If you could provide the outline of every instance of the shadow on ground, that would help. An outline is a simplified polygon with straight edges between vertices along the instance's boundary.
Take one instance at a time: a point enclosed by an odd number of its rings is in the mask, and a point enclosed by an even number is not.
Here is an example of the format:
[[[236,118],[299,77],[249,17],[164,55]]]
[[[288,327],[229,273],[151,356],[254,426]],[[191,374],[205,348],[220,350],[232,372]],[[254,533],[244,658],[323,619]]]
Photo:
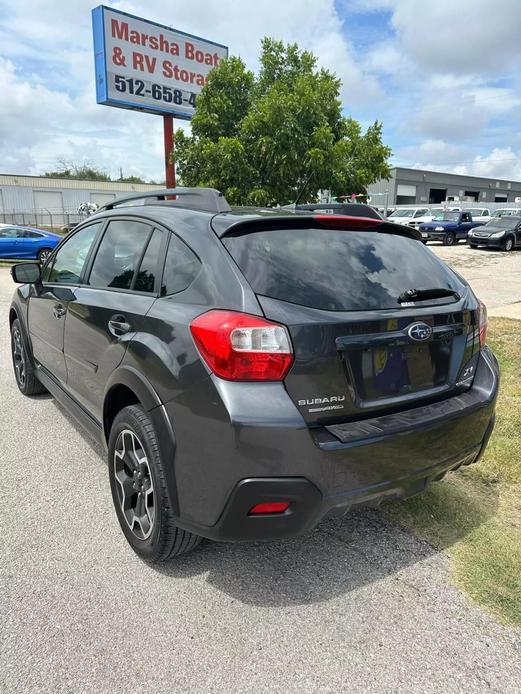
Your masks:
[[[204,542],[193,553],[153,568],[160,573],[177,578],[206,573],[208,582],[221,591],[244,603],[262,606],[286,606],[326,601],[397,573],[407,567],[439,554],[439,550],[390,520],[385,510],[368,508],[353,511],[341,518],[324,519],[309,535],[289,540],[265,543],[232,544]],[[472,514],[472,521],[463,529],[455,528],[445,544],[446,548],[487,520],[494,512],[495,504],[490,501],[481,514]],[[416,500],[421,504],[421,494]]]

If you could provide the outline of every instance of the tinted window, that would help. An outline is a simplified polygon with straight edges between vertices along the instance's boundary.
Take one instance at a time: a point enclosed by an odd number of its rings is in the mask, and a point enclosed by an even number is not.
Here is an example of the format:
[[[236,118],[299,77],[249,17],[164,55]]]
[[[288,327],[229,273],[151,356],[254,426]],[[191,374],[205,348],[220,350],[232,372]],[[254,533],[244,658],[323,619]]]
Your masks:
[[[136,221],[111,221],[107,227],[93,263],[88,283],[93,287],[106,288],[115,288],[130,289],[135,272],[152,230],[148,224]]]
[[[137,291],[148,292],[153,292],[157,273],[162,238],[162,234],[157,228],[151,237],[141,263],[132,288]]]
[[[454,274],[418,241],[401,236],[374,232],[358,232],[323,229],[288,230],[257,232],[222,239],[256,293],[305,306],[334,311],[391,308],[401,306],[397,299],[405,289],[449,288],[461,292],[463,287]]]
[[[101,227],[101,223],[97,223],[83,228],[68,238],[68,239],[51,260],[44,268],[43,273],[43,280],[55,283],[67,283],[74,284],[78,283],[88,254],[96,234]]]
[[[25,230],[23,233],[23,237],[26,238],[42,238],[42,234],[29,230]]]
[[[20,236],[19,230],[11,228],[0,228],[0,238],[16,238]]]
[[[162,295],[174,294],[184,290],[189,286],[199,271],[200,266],[200,262],[193,252],[177,237],[171,233],[165,264],[161,292]]]

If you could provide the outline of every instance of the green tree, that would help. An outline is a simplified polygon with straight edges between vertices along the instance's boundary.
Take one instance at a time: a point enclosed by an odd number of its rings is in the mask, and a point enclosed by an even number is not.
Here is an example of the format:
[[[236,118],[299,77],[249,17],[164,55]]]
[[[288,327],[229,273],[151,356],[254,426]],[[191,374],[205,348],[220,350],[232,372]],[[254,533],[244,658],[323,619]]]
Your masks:
[[[97,168],[89,162],[85,162],[80,165],[63,160],[58,160],[57,164],[58,168],[54,171],[46,172],[43,175],[47,177],[64,178],[71,178],[88,180],[107,181],[111,180],[110,175],[105,171]]]
[[[129,175],[131,176],[120,177],[117,182],[136,183],[140,183],[138,184],[147,183],[142,178],[134,175]]]
[[[241,59],[234,57],[224,60],[210,73],[208,83],[198,97],[190,137],[181,130],[176,131],[175,157],[179,174],[185,185],[214,187],[222,190],[232,204],[267,204],[292,202],[303,187],[305,191],[303,199],[315,199],[319,189],[330,189],[333,195],[346,195],[365,192],[369,184],[380,178],[388,178],[390,174],[388,162],[391,151],[382,141],[382,124],[377,121],[364,132],[357,121],[343,116],[339,95],[341,82],[333,73],[316,67],[316,59],[311,52],[299,50],[296,44],[286,44],[266,37],[262,42],[259,75],[247,70]]]

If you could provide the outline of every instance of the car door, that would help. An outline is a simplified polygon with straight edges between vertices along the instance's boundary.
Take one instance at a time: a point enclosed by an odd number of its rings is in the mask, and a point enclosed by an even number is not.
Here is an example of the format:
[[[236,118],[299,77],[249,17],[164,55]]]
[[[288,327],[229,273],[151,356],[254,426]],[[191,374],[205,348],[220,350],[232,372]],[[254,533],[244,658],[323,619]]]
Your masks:
[[[0,227],[0,257],[7,258],[15,258],[19,257],[17,253],[19,244],[18,229],[9,227]]]
[[[159,277],[159,260],[167,232],[154,227],[153,223],[143,220],[125,217],[112,220],[107,225],[89,264],[84,283],[75,291],[75,301],[70,305],[64,334],[64,350],[67,369],[67,388],[73,396],[92,416],[101,421],[102,417],[102,402],[106,384],[111,374],[123,359],[128,343],[136,333],[146,330],[145,317],[157,296]]]
[[[464,212],[461,214],[461,218],[459,228],[457,232],[457,238],[466,238],[469,230],[472,226],[471,218],[469,213]]]
[[[43,268],[41,284],[31,286],[28,310],[28,329],[34,357],[53,377],[63,385],[66,383],[66,367],[63,350],[64,330],[69,306],[75,299],[74,292],[79,283],[82,272],[96,236],[101,229],[102,223],[100,222],[82,228],[68,238],[57,252]]]
[[[27,258],[36,259],[38,250],[39,250],[44,235],[29,229],[20,230],[20,236],[18,244],[18,251],[17,258]]]

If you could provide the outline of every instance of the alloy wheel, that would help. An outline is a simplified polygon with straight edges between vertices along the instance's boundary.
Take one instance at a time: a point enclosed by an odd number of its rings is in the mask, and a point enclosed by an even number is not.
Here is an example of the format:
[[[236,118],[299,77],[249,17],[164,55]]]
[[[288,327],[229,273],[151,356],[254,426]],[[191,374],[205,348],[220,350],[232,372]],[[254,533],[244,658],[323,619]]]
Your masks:
[[[141,540],[147,539],[153,531],[155,519],[154,491],[152,477],[147,456],[143,445],[136,434],[131,429],[125,429],[119,433],[115,446],[113,463],[115,480],[117,484],[117,494],[121,510],[128,526],[134,535]]]
[[[41,265],[44,266],[50,256],[52,251],[46,249],[41,251],[38,255],[38,259]]]
[[[26,367],[25,352],[21,334],[19,328],[15,326],[12,332],[12,352],[16,378],[20,386],[25,386],[26,378]]]

